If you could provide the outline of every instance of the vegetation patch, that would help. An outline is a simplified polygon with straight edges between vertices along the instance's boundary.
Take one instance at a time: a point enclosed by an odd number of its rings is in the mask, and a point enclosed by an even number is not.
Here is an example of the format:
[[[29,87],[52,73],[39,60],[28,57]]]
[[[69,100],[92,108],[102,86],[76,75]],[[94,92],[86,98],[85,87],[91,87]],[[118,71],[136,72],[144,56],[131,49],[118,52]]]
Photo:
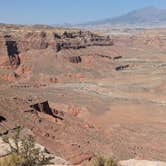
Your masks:
[[[117,163],[111,158],[106,158],[102,156],[97,156],[93,161],[93,166],[117,166]]]
[[[34,138],[30,135],[21,139],[20,134],[22,129],[21,127],[17,127],[15,130],[14,136],[12,138],[12,142],[11,139],[10,140],[8,136],[3,137],[3,141],[8,144],[9,144],[10,148],[10,154],[4,157],[0,158],[0,166],[40,166],[49,164],[53,164],[50,161],[54,158],[50,157],[46,157],[42,151],[38,148],[35,147],[35,142]]]

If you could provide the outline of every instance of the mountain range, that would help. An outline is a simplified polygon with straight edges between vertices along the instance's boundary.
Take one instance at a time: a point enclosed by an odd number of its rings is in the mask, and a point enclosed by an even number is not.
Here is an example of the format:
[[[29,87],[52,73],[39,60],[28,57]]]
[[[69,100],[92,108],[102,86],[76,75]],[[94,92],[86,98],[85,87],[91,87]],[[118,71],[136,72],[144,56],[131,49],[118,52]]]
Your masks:
[[[88,26],[140,26],[144,27],[148,26],[159,27],[166,26],[166,9],[161,9],[154,7],[147,7],[145,8],[144,8],[132,11],[124,15],[112,18],[109,18],[101,20],[89,22],[83,24],[81,25]]]

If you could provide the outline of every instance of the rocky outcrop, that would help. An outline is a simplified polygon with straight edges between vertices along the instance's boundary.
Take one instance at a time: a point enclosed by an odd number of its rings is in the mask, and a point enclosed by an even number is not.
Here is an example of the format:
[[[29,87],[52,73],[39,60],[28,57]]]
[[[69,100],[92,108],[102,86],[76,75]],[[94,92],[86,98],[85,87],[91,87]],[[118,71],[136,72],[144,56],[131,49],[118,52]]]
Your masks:
[[[0,157],[4,156],[9,154],[10,150],[10,147],[7,143],[6,144],[0,136]]]
[[[20,60],[19,53],[17,45],[17,42],[14,40],[13,40],[11,36],[5,36],[5,45],[7,49],[7,54],[9,58],[9,61],[11,66],[15,66],[16,67],[20,65]]]
[[[17,80],[15,79],[19,78],[19,76],[16,72],[12,71],[11,73],[2,75],[0,78],[6,81],[7,81],[11,82]]]
[[[21,33],[17,32],[14,34],[10,35],[10,31],[8,35],[2,35],[1,33],[0,40],[0,52],[1,50],[0,56],[4,56],[6,55],[11,56],[18,55],[23,52],[34,49],[45,49],[47,48],[49,44],[48,45],[48,40],[47,36],[45,32],[29,32]]]
[[[118,166],[166,166],[166,163],[165,162],[155,161],[140,160],[136,160],[132,159],[131,160],[121,161],[118,163]]]
[[[101,36],[96,34],[94,34],[88,31],[73,31],[73,33],[71,29],[71,32],[67,32],[67,31],[62,34],[54,33],[55,32],[49,33],[40,31],[38,32],[34,31],[30,32],[20,32],[22,33],[17,32],[13,35],[8,32],[5,33],[8,35],[1,35],[0,40],[0,55],[4,55],[8,54],[6,53],[7,51],[9,56],[16,57],[16,58],[11,59],[12,63],[16,63],[16,64],[20,63],[18,59],[18,54],[30,50],[35,49],[39,50],[40,49],[46,49],[49,47],[56,50],[57,52],[64,49],[77,49],[84,48],[92,46],[109,46],[113,45],[113,42],[111,38],[110,40],[110,37]]]
[[[69,32],[71,33],[64,32],[62,36],[58,35],[59,34],[54,34],[55,39],[57,43],[56,42],[56,47],[55,47],[57,52],[63,49],[77,49],[84,48],[92,46],[111,46],[113,45],[113,41],[111,40],[109,36],[102,36],[94,34],[88,31],[82,32],[84,31],[82,31],[76,32]]]
[[[0,123],[6,121],[6,118],[2,116],[0,116]]]
[[[40,33],[34,32],[36,33],[32,32],[30,32],[20,37],[20,40],[19,38],[18,43],[19,51],[22,52],[33,49],[44,49],[48,48],[49,44],[49,39],[47,38],[47,34],[44,32],[38,32]]]
[[[79,43],[79,42],[75,40],[76,41],[68,40],[62,40],[64,41],[59,41],[56,45],[56,51],[59,52],[60,50],[67,49],[75,49],[86,48],[86,45],[83,43]]]
[[[10,40],[6,40],[7,51],[9,56],[14,56],[15,54],[18,55],[19,54],[17,45],[16,41],[13,41],[9,39]]]
[[[123,57],[121,56],[115,56],[113,59],[115,60],[120,59]]]
[[[45,113],[49,115],[53,115],[52,111],[48,103],[48,101],[43,101],[45,102],[37,103],[29,106],[36,110],[40,112],[41,112]]]
[[[72,63],[76,63],[77,64],[82,62],[82,58],[79,56],[75,56],[73,57],[69,57],[69,61]]]
[[[49,105],[48,101],[43,101],[45,102],[37,103],[30,105],[30,107],[39,112],[41,112],[51,116],[58,119],[63,120],[62,113],[60,117],[58,114],[60,113],[57,111],[52,109]]]
[[[66,166],[70,164],[65,160],[60,157],[56,156],[53,154],[49,153],[47,149],[43,146],[39,144],[35,143],[35,147],[39,149],[46,157],[50,157],[52,158],[51,163],[53,163],[52,166]],[[0,158],[4,156],[7,156],[10,152],[11,150],[9,144],[5,143],[2,138],[1,136],[0,138]],[[10,140],[11,144],[13,141],[11,138]]]
[[[114,69],[117,71],[119,71],[127,69],[129,66],[130,65],[122,65],[118,66]]]

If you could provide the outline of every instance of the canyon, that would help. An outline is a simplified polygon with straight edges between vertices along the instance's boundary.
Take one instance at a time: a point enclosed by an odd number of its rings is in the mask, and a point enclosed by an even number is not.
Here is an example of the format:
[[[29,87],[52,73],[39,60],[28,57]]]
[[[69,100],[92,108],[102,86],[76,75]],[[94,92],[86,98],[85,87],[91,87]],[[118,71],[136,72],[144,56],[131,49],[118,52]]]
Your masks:
[[[76,29],[54,28],[39,28],[24,26],[10,26],[1,25],[0,36],[0,136],[6,134],[17,125],[24,126],[27,131],[33,134],[37,142],[48,149],[49,152],[59,156],[74,165],[90,165],[93,158],[98,155],[111,156],[117,161],[130,159],[153,160],[166,161],[166,145],[165,141],[166,137],[165,117],[166,115],[165,109],[166,105],[165,98],[165,79],[166,59],[165,55],[166,51],[166,29],[149,29],[130,31],[126,34],[119,33],[108,36],[100,32],[93,32]]]

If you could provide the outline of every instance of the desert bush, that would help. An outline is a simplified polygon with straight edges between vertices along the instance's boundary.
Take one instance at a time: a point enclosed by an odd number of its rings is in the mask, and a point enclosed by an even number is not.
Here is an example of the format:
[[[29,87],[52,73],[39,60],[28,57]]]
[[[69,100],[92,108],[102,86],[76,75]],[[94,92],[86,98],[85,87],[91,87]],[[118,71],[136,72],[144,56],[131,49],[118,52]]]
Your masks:
[[[116,162],[111,158],[107,158],[109,159],[106,159],[105,164],[105,166],[117,166]]]
[[[111,158],[107,158],[100,156],[96,157],[93,161],[93,166],[117,166],[116,162]]]
[[[22,129],[21,127],[17,127],[15,130],[14,136],[12,138],[12,142],[7,135],[3,139],[3,141],[9,144],[11,150],[9,155],[4,158],[3,157],[2,163],[4,163],[5,164],[1,166],[40,166],[48,164],[51,164],[50,160],[54,158],[50,157],[46,157],[43,152],[40,151],[40,149],[35,147],[35,141],[33,137],[29,135],[29,136],[22,138],[20,138],[20,134]],[[0,161],[1,163],[1,159]]]
[[[0,166],[19,166],[21,162],[22,164],[23,160],[22,159],[20,155],[19,157],[16,153],[12,153],[4,157],[1,157],[0,160]]]

